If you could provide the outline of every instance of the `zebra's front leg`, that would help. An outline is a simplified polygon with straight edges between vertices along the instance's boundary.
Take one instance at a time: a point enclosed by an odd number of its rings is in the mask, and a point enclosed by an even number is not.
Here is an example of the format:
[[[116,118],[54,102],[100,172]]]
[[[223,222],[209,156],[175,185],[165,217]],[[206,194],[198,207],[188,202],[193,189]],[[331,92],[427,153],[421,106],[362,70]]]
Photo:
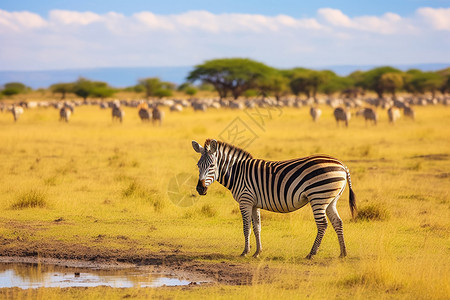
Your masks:
[[[262,250],[261,239],[260,235],[261,229],[260,209],[256,207],[252,207],[252,217],[253,229],[256,240],[256,247],[257,247],[256,251],[253,256],[255,258],[259,256]]]
[[[240,210],[242,215],[243,223],[243,229],[245,242],[245,246],[241,256],[246,256],[250,251],[250,237],[251,227],[252,211],[252,207],[248,206],[240,206]]]

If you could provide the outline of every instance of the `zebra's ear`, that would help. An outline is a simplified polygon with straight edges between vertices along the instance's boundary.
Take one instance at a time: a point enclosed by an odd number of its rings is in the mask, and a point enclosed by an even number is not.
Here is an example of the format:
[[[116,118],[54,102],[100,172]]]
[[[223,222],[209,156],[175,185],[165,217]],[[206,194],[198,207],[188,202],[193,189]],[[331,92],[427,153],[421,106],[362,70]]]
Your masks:
[[[209,145],[210,147],[209,151],[212,155],[213,154],[216,152],[217,148],[217,141],[215,140],[211,140]]]
[[[193,148],[197,153],[201,153],[203,149],[203,148],[198,142],[194,141],[192,141],[192,144]]]

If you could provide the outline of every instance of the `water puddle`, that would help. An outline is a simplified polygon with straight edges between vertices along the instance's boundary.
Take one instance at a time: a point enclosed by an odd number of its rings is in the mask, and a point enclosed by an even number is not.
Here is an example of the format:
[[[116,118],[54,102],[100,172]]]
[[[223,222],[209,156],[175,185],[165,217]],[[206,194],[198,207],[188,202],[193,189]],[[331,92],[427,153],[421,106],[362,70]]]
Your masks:
[[[0,288],[7,288],[18,287],[24,289],[46,287],[57,287],[61,288],[72,287],[86,287],[107,286],[117,288],[148,287],[152,288],[166,286],[180,286],[199,283],[166,275],[159,274],[155,274],[151,272],[135,269],[115,270],[103,270],[85,269],[48,265],[21,263],[0,263]]]

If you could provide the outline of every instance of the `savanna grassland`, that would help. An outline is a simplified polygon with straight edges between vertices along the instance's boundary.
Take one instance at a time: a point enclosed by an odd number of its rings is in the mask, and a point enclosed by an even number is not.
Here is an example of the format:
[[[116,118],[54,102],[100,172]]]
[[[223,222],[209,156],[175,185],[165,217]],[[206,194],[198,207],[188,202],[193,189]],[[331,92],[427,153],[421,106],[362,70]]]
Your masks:
[[[111,122],[111,111],[96,107],[77,107],[69,123],[58,123],[58,111],[52,108],[28,109],[15,124],[10,113],[0,113],[0,256],[28,256],[142,263],[156,263],[200,270],[218,282],[201,286],[149,289],[76,288],[62,289],[39,288],[35,290],[1,289],[1,298],[29,297],[45,299],[75,298],[81,299],[137,297],[184,298],[234,298],[391,299],[448,299],[450,290],[450,108],[442,106],[416,107],[416,121],[401,118],[395,125],[388,124],[386,111],[379,109],[380,119],[378,126],[367,126],[362,118],[352,118],[349,128],[337,127],[329,107],[323,107],[323,117],[314,124],[309,115],[309,108],[286,108],[274,110],[258,126],[245,112],[226,109],[194,112],[190,109],[177,113],[167,112],[162,128],[141,123],[135,108],[127,108],[123,124]],[[337,205],[343,221],[348,257],[340,260],[338,240],[330,225],[314,260],[305,260],[317,233],[310,206],[290,214],[262,213],[262,233],[263,253],[260,259],[238,257],[243,247],[242,221],[237,205],[228,191],[218,183],[212,185],[207,196],[201,197],[195,193],[198,157],[190,145],[193,138],[202,144],[206,138],[229,137],[226,130],[237,116],[258,136],[246,149],[255,157],[278,160],[323,153],[337,157],[349,167],[360,214],[356,220],[351,220],[347,188]],[[188,180],[185,184],[174,181],[177,175]],[[181,207],[176,197],[186,199]]]

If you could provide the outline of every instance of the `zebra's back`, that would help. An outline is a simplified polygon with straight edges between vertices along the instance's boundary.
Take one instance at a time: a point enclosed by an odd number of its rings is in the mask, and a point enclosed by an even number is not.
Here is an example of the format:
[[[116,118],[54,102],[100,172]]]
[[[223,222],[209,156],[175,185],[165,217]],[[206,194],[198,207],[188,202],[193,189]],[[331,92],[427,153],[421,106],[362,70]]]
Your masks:
[[[285,213],[295,211],[310,202],[312,206],[318,204],[325,205],[333,200],[336,196],[341,194],[346,185],[347,173],[346,167],[338,160],[332,157],[323,155],[315,155],[308,157],[284,161],[273,162],[261,160],[253,159],[248,164],[249,172],[251,176],[248,184],[257,199],[257,207],[271,211]]]

